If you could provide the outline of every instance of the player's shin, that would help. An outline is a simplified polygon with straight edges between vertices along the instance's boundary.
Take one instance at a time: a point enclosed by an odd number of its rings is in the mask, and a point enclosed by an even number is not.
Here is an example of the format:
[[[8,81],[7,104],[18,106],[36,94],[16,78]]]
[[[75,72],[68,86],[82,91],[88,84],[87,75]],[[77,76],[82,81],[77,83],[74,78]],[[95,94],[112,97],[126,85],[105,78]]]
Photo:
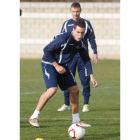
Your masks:
[[[76,86],[75,86],[68,88],[68,89],[70,93],[70,101],[72,108],[72,114],[80,113],[79,112],[79,88]]]
[[[78,122],[80,121],[79,114],[79,88],[76,86],[71,87],[70,89],[68,89],[70,93],[70,101],[72,108],[72,114],[73,120],[72,121],[73,123]]]
[[[57,89],[57,87],[53,87],[48,89],[47,90],[47,91],[42,94],[39,101],[37,106],[36,109],[36,110],[41,111],[50,98],[56,93]]]

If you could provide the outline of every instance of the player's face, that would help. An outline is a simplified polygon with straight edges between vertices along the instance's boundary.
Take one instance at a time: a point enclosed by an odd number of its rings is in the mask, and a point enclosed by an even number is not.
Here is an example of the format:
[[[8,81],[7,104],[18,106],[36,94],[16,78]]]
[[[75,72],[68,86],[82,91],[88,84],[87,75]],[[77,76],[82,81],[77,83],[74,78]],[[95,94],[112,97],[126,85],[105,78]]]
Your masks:
[[[73,27],[73,36],[76,41],[80,41],[83,37],[85,32],[85,28],[82,28],[78,26],[76,26],[75,30]]]
[[[78,7],[71,7],[71,9],[70,9],[73,19],[73,20],[77,21],[80,17],[81,9]]]

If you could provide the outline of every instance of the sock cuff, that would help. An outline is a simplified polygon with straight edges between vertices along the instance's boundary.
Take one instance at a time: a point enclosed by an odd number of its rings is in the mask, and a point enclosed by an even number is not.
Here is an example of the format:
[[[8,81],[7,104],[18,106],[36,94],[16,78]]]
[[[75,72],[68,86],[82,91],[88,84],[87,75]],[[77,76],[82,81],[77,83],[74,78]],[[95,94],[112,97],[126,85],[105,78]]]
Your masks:
[[[35,113],[40,114],[40,111],[35,110]]]
[[[80,113],[75,113],[77,114],[72,114],[73,119],[73,123],[76,123],[80,121],[79,114]]]

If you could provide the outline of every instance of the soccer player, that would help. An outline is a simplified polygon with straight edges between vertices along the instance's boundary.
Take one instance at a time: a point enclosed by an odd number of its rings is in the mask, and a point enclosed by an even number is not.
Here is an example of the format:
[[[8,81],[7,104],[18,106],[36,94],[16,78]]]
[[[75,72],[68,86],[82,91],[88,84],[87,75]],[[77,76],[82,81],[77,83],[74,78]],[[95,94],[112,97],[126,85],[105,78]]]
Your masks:
[[[31,117],[29,118],[29,122],[32,126],[36,127],[40,127],[38,121],[38,119],[40,112],[43,108],[49,99],[56,93],[58,84],[62,91],[67,89],[70,93],[70,101],[72,108],[72,114],[73,120],[72,118],[72,123],[79,123],[84,127],[90,127],[91,125],[85,123],[81,121],[80,122],[79,111],[79,90],[74,77],[72,73],[70,71],[67,65],[74,57],[74,55],[78,52],[84,62],[88,72],[90,74],[91,82],[93,83],[93,87],[97,87],[99,85],[98,84],[93,75],[92,68],[89,56],[85,45],[85,41],[82,39],[84,35],[85,31],[85,23],[83,19],[79,19],[75,24],[72,32],[68,32],[59,34],[55,36],[54,40],[53,40],[43,49],[44,53],[42,60],[42,69],[43,75],[47,90],[42,94],[35,110]]]
[[[83,86],[83,92],[84,100],[83,107],[82,111],[85,112],[89,111],[89,106],[90,88],[90,77],[88,73],[87,72],[87,68],[85,67],[83,62],[81,58],[79,53],[77,53],[73,59],[68,65],[70,69],[74,76],[75,77],[76,68],[78,65],[78,71],[82,86]],[[64,23],[61,30],[62,34],[64,32],[72,31],[74,25],[77,20],[80,19],[80,14],[82,10],[80,4],[78,2],[74,2],[73,4],[72,2],[71,8],[70,10],[73,18],[64,22]],[[90,44],[92,49],[93,49],[93,57],[94,63],[97,63],[98,59],[97,51],[97,47],[96,45],[94,32],[92,27],[89,21],[84,19],[86,26],[85,32],[83,38],[85,41],[85,45],[88,51],[88,44],[87,40],[89,39]],[[69,97],[70,99],[70,94],[68,90],[65,90],[64,93],[64,105],[57,111],[61,111],[70,110],[70,104]]]

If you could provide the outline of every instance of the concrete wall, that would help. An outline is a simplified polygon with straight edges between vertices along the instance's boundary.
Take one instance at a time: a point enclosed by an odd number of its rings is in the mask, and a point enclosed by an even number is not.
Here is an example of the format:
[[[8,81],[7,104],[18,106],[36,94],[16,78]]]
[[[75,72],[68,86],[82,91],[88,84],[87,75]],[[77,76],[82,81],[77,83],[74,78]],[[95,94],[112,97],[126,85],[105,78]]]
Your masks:
[[[41,58],[43,54],[43,48],[53,39],[54,35],[55,35],[60,32],[63,22],[71,18],[70,10],[71,2],[20,2],[20,7],[22,10],[22,15],[20,18],[20,57],[23,58]],[[90,21],[94,30],[96,38],[96,40],[98,48],[98,53],[99,59],[120,59],[120,3],[118,2],[81,2],[82,11],[81,16],[82,17]],[[89,53],[91,57],[92,53],[90,46],[89,48]]]

